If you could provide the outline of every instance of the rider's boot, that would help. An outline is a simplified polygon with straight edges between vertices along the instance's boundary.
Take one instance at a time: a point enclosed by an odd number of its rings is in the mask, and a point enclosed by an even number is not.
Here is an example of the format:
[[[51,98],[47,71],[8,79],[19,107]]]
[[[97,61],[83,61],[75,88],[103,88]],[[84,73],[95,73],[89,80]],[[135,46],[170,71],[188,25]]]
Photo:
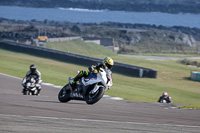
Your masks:
[[[41,89],[41,85],[40,84],[36,84],[37,93],[35,95],[39,96],[40,94]]]
[[[70,84],[73,90],[77,89],[76,88],[76,85],[78,84],[76,84],[78,80],[80,80],[82,76],[78,74],[77,76],[70,81]]]
[[[39,96],[40,94],[41,89],[37,89],[37,94],[35,95]]]
[[[77,76],[70,81],[70,85],[72,86],[76,86],[77,81],[81,78],[78,74]]]
[[[71,85],[73,90],[77,89],[76,88],[76,84],[77,86],[76,82],[78,81],[83,77],[85,77],[89,75],[87,71],[83,71],[83,70],[79,72],[77,76],[70,81],[70,85]]]
[[[73,79],[71,79],[70,84],[72,86],[74,86],[76,83],[77,82]]]
[[[70,82],[70,84],[72,88],[73,91],[77,90],[76,89],[76,85],[77,85],[75,80],[73,78]]]

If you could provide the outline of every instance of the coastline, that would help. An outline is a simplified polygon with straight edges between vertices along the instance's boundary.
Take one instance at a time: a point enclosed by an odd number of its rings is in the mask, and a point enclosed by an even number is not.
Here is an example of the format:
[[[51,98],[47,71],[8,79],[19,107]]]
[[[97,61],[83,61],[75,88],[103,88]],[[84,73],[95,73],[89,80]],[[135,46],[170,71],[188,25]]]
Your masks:
[[[44,8],[42,7],[49,8],[59,8],[57,7],[66,8],[77,8],[81,9],[100,10],[123,11],[138,12],[163,12],[175,14],[180,13],[187,13],[200,14],[200,4],[198,0],[181,0],[177,1],[159,0],[136,0],[133,2],[129,0],[103,0],[99,1],[93,0],[64,0],[66,1],[60,0],[16,0],[18,1],[12,0],[0,0],[0,5],[15,6],[31,7],[40,8]]]

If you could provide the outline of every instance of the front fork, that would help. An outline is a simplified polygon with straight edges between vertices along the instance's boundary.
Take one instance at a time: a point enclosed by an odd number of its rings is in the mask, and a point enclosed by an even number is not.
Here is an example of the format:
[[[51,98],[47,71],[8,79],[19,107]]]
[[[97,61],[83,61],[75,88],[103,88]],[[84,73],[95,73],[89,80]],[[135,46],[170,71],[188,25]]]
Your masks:
[[[94,88],[88,93],[90,94],[94,94],[98,91],[100,87],[104,87],[102,85],[98,85],[96,84]]]

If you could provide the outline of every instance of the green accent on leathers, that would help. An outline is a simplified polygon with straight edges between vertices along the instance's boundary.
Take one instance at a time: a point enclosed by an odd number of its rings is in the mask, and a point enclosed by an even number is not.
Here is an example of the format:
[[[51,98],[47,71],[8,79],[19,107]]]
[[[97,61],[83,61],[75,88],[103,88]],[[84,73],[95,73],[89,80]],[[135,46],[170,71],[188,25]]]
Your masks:
[[[69,83],[74,84],[83,77],[86,77],[90,74],[88,73],[90,72],[86,71],[83,70],[79,72],[77,76],[73,79],[74,80]]]

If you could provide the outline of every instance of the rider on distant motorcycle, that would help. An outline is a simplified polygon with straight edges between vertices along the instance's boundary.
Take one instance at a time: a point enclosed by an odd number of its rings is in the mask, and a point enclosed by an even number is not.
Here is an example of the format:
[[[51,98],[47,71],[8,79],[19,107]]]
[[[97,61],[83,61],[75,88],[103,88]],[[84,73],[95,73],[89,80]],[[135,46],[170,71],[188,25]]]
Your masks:
[[[40,95],[39,94],[41,90],[41,81],[42,83],[41,77],[41,73],[37,70],[36,65],[32,64],[31,66],[30,64],[30,71],[27,72],[26,75],[23,80],[22,83],[23,88],[21,89],[23,89],[22,92],[22,94],[25,88],[26,79],[31,76],[33,76],[36,81],[35,85],[36,83],[36,87],[38,91],[36,95]]]
[[[163,92],[162,97],[161,95],[158,101],[160,103],[172,103],[172,100],[170,96],[169,97],[167,92]]]
[[[109,57],[108,57],[104,58],[104,59],[102,63],[98,63],[97,65],[93,65],[88,68],[89,69],[89,73],[88,71],[83,71],[85,70],[80,71],[76,77],[72,79],[70,83],[72,87],[73,89],[74,87],[75,86],[77,81],[78,81],[83,77],[88,77],[91,71],[93,73],[98,73],[100,69],[101,68],[102,68],[106,69],[111,70],[112,66],[113,68],[114,63],[113,59]]]

